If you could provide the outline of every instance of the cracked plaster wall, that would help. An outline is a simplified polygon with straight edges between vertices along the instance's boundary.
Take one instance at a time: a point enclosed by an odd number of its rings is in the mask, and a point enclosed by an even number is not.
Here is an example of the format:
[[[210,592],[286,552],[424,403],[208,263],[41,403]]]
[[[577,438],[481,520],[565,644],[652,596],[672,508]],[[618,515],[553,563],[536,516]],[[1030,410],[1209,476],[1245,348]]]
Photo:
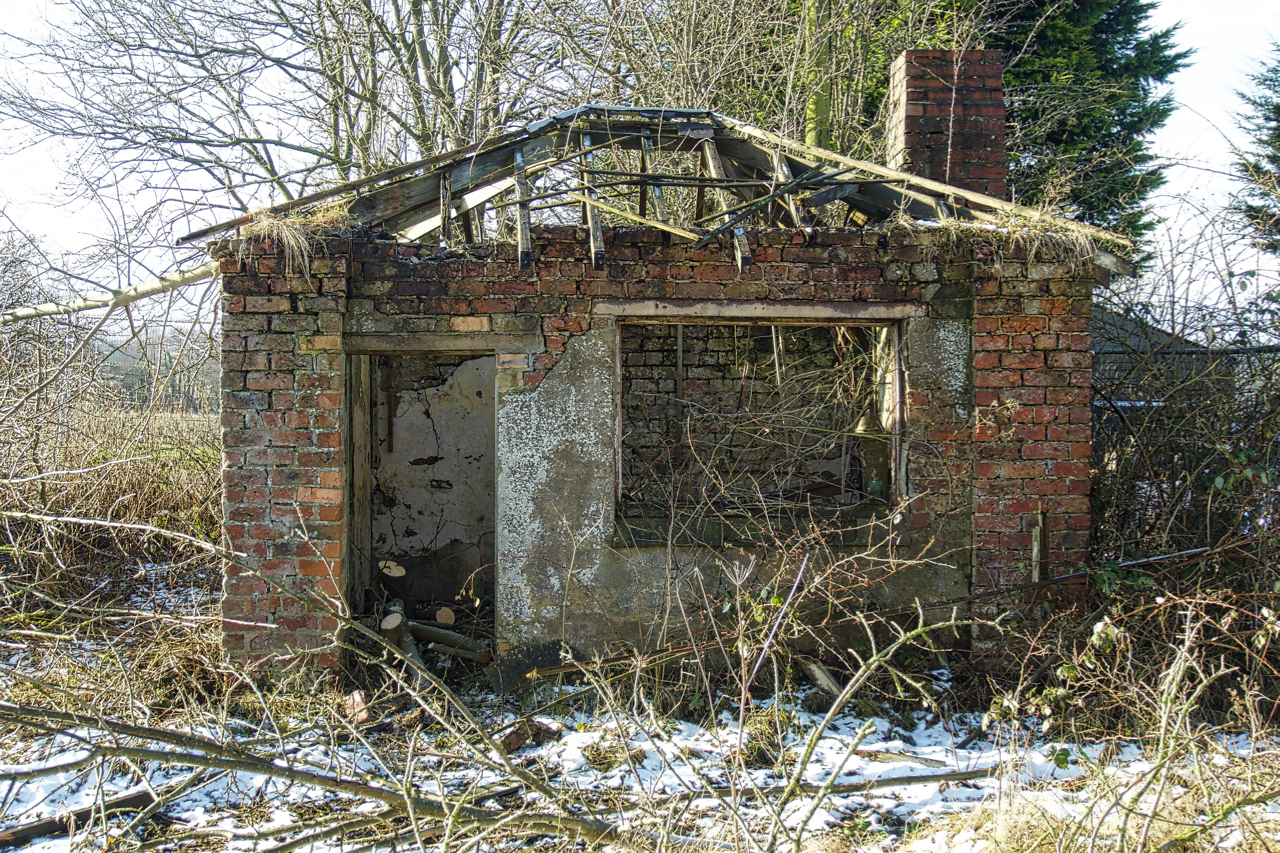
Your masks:
[[[474,580],[474,590],[482,595],[492,587],[495,500],[494,481],[494,357],[413,355],[383,358],[374,376],[375,399],[374,434],[378,439],[377,466],[373,472],[372,522],[375,560],[391,559],[405,566],[412,596],[423,600],[450,601]],[[388,433],[387,408],[394,401],[396,411]]]
[[[616,638],[615,616],[619,587],[625,584],[624,596],[635,597],[628,572],[606,557],[606,544],[614,529],[616,464],[615,451],[614,351],[616,330],[612,322],[598,317],[588,333],[572,337],[559,361],[535,387],[505,392],[499,402],[497,421],[496,632],[501,646],[564,640],[583,654],[602,649]]]

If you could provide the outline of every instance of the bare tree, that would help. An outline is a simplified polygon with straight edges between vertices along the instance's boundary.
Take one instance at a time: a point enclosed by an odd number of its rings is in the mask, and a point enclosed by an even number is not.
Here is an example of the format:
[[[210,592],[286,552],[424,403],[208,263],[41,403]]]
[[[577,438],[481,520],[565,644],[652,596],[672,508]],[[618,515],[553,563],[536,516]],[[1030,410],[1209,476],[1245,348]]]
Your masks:
[[[131,182],[161,199],[188,203],[217,192],[216,205],[245,210],[258,195],[292,198],[318,182],[352,178],[484,137],[495,129],[527,118],[558,55],[529,27],[540,0],[375,0],[240,0],[225,4],[72,0],[60,25],[41,41],[7,37],[6,57],[29,71],[29,80],[10,73],[0,103],[0,115],[34,137],[76,142],[97,159],[91,174],[100,181]]]
[[[572,47],[574,54],[595,60],[564,67],[584,96],[615,103],[713,108],[820,146],[871,157],[883,151],[883,103],[890,62],[908,48],[964,48],[980,46],[985,35],[1002,27],[1009,13],[1023,4],[1017,0],[986,0],[961,11],[954,4],[929,0],[813,0],[800,4],[770,0],[665,0],[569,3],[552,23],[558,38]]]

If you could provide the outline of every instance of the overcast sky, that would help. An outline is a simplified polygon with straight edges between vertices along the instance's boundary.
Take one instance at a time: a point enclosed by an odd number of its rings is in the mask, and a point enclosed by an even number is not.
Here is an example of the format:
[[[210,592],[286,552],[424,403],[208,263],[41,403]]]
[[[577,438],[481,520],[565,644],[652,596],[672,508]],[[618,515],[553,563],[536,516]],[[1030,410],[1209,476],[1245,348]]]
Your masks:
[[[1240,135],[1233,125],[1232,113],[1241,106],[1234,92],[1247,86],[1247,74],[1258,67],[1280,34],[1280,4],[1272,0],[1161,0],[1151,22],[1159,28],[1182,22],[1183,26],[1177,38],[1181,47],[1195,49],[1192,66],[1175,77],[1172,90],[1180,108],[1155,140],[1157,153],[1181,165],[1171,168],[1164,199],[1190,193],[1203,202],[1214,202],[1230,192],[1231,182],[1221,174],[1230,168],[1232,143],[1240,144]],[[59,153],[54,150],[36,150],[0,156],[0,199],[10,216],[52,243],[70,249],[84,242],[83,233],[100,227],[95,213],[64,209],[50,205],[50,189],[60,180]],[[3,26],[15,32],[35,33],[36,9],[44,7],[42,0],[7,8]]]

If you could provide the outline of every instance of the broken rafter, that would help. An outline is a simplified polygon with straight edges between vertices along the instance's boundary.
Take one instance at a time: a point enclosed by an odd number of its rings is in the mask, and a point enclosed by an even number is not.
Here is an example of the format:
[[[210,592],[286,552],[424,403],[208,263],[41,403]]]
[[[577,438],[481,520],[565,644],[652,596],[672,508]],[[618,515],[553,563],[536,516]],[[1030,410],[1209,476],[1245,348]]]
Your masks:
[[[670,223],[670,220],[661,184],[649,184],[649,190],[653,197],[657,220],[663,223]],[[647,132],[642,135],[641,142],[641,155],[642,171],[647,170],[648,164],[652,162],[654,151],[652,140]],[[641,190],[642,202],[644,197],[644,186]],[[643,205],[640,214],[644,215]]]
[[[495,149],[525,135],[527,131],[523,129],[455,150],[425,158],[371,175],[367,177],[348,182],[270,207],[264,212],[272,215],[284,213],[340,195],[357,191],[369,186],[390,181],[423,169],[440,166],[481,152]],[[253,221],[260,213],[256,211],[230,220],[197,230],[177,239],[176,244],[181,245],[236,228]]]
[[[593,179],[589,172],[594,164],[590,134],[583,133],[580,138],[586,169],[583,170],[583,182],[587,188],[587,197],[584,201],[583,210],[589,235],[592,266],[595,271],[602,271],[605,267],[605,250],[598,208],[598,193],[593,184]]]
[[[622,217],[631,221],[668,232],[690,240],[698,240],[703,235],[668,223],[646,218],[606,204],[596,199],[573,192],[567,192],[568,197],[598,210]]]
[[[450,206],[453,214],[466,215],[471,211],[478,208],[491,199],[507,191],[516,186],[516,178],[507,178],[495,183],[475,189],[461,196],[452,198]],[[425,218],[419,221],[401,228],[396,234],[406,240],[416,241],[437,228],[443,229],[445,221],[438,204],[423,210]]]
[[[736,211],[727,209],[725,222],[696,242],[693,248],[699,248],[707,244],[726,230],[737,228],[741,222],[762,208],[785,195],[810,184],[815,176],[831,178],[849,171],[845,169],[830,175],[822,175],[819,169],[815,168],[766,195],[740,206]]]
[[[752,262],[751,252],[746,239],[745,230],[741,225],[736,223],[732,215],[726,215],[725,224],[731,232],[735,258],[739,272],[743,272]],[[724,164],[722,163],[713,139],[709,139],[704,143],[703,150],[708,169],[715,178],[726,178]],[[730,207],[726,202],[725,207]]]
[[[929,198],[925,193],[946,197],[953,196],[979,205],[1030,219],[1047,221],[1064,229],[1128,247],[1134,246],[1131,241],[1116,234],[1097,227],[1044,213],[1040,211],[980,193],[913,175],[873,163],[852,158],[775,134],[730,117],[717,113],[715,118],[725,126],[776,146],[859,169],[871,174],[897,181],[902,181],[908,188],[925,191],[914,195]],[[980,211],[972,211],[977,217],[987,219]]]
[[[812,210],[842,200],[863,224],[883,218],[895,209],[915,218],[956,218],[1001,223],[999,213],[1008,213],[1116,245],[1132,245],[1119,235],[969,190],[951,186],[796,141],[711,111],[586,105],[503,136],[328,189],[272,208],[277,214],[332,196],[373,187],[352,201],[350,214],[368,227],[381,226],[405,239],[415,240],[438,228],[446,245],[452,238],[452,220],[456,215],[469,240],[484,236],[474,229],[469,211],[518,205],[515,229],[524,270],[532,265],[531,202],[552,197],[583,204],[583,217],[592,239],[592,267],[603,268],[602,212],[683,236],[692,233],[673,223],[664,189],[681,186],[693,188],[700,203],[710,189],[721,201],[716,232],[730,232],[740,270],[752,263],[743,227],[753,214],[769,225],[816,225],[798,191],[812,190],[807,203]],[[531,176],[576,161],[580,166],[581,187],[563,187],[537,195],[531,191]],[[597,168],[591,153],[608,148],[639,152],[640,172],[607,171]],[[655,170],[657,152],[695,153],[699,159],[699,176],[667,174]],[[601,202],[602,188],[639,185],[639,216]],[[830,172],[798,185],[792,177],[818,167],[857,172],[856,180],[838,181]],[[1133,265],[1109,252],[1099,251],[1096,264],[1111,271],[1132,274]],[[249,222],[253,216],[244,216],[182,237],[187,242]],[[710,212],[704,209],[694,217],[699,222]],[[730,204],[729,192],[744,200]],[[514,188],[508,199],[495,199]]]
[[[441,240],[445,247],[449,247],[452,241],[452,236],[451,232],[453,203],[451,191],[451,177],[446,173],[440,175],[439,194],[439,202],[440,216],[439,227],[441,234]]]
[[[532,250],[530,208],[530,185],[525,167],[522,147],[517,147],[514,153],[516,172],[514,180],[517,198],[516,227],[519,265],[522,271],[532,270]]]

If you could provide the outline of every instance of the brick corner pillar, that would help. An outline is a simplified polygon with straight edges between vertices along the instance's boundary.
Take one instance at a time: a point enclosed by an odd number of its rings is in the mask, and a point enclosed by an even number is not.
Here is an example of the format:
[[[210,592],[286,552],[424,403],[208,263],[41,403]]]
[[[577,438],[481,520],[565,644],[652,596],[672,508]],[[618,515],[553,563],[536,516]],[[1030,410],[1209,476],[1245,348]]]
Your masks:
[[[890,67],[887,163],[891,168],[999,198],[1007,197],[1007,161],[1001,50],[906,50]]]
[[[232,661],[251,667],[274,667],[298,659],[317,666],[341,665],[334,641],[340,620],[325,612],[350,593],[344,558],[346,545],[345,363],[341,342],[348,258],[330,256],[313,260],[310,278],[282,272],[283,263],[272,248],[257,243],[245,257],[222,260],[222,483],[224,543],[238,556],[225,567],[222,603],[223,649]]]
[[[1093,280],[1068,261],[1028,263],[1025,250],[1013,245],[1003,265],[1007,278],[980,284],[980,295],[974,301],[974,350],[973,373],[975,413],[973,482],[974,594],[992,593],[1080,572],[1089,557],[1092,432],[1092,340],[1090,332]],[[992,600],[974,605],[974,614],[990,618],[1012,606],[1027,609],[1042,601],[1073,603],[1081,587],[1062,586],[1025,593],[1020,599]],[[984,629],[975,633],[974,652],[989,657],[985,665],[999,669],[1017,664],[1006,638]]]

